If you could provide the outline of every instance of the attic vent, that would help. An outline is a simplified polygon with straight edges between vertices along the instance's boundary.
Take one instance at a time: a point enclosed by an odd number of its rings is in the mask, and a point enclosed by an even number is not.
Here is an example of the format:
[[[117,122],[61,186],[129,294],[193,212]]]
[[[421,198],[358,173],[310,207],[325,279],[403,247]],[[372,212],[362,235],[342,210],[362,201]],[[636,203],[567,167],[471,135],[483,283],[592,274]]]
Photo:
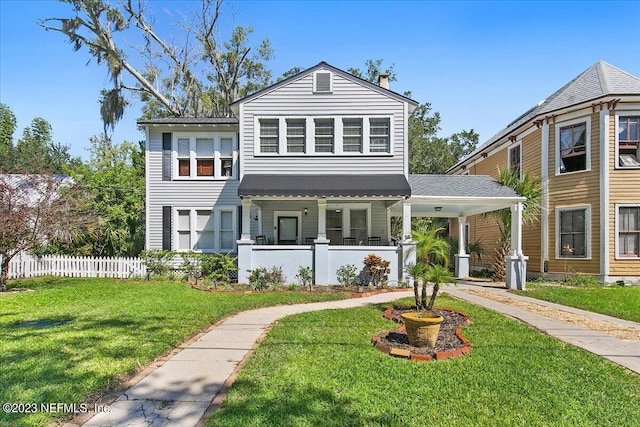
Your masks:
[[[315,72],[314,89],[314,93],[331,93],[331,72]]]

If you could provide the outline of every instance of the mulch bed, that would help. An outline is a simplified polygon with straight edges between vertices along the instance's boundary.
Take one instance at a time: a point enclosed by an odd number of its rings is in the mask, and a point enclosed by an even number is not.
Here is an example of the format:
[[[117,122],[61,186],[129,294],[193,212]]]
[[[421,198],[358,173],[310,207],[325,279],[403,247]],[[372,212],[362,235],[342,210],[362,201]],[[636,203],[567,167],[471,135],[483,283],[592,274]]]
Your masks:
[[[442,360],[463,355],[469,352],[472,344],[460,333],[463,325],[471,323],[470,319],[466,314],[444,308],[434,308],[434,312],[444,317],[437,340],[435,348],[431,350],[410,345],[404,325],[394,331],[382,333],[372,338],[372,342],[377,349],[393,356],[417,360]],[[388,307],[383,316],[402,324],[401,314],[414,310],[411,307]]]

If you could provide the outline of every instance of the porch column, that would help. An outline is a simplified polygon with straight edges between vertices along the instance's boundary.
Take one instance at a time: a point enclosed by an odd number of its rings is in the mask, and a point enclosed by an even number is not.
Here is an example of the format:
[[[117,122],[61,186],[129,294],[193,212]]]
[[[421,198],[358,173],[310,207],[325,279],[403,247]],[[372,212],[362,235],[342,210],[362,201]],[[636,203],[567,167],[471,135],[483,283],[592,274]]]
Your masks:
[[[241,239],[237,241],[238,269],[238,283],[247,283],[249,282],[248,278],[249,272],[252,268],[252,250],[253,242],[250,235],[251,221],[250,211],[251,209],[251,199],[245,198],[242,201],[242,222]]]
[[[522,249],[522,218],[523,202],[518,202],[511,207],[511,252],[506,261],[506,275],[505,279],[507,288],[510,289],[514,288],[520,290],[524,290],[526,286],[526,265],[528,257],[524,256]]]
[[[317,204],[318,202],[318,233],[317,240],[326,240],[326,213],[327,203],[326,199],[318,199]]]
[[[458,232],[459,236],[458,243],[459,249],[458,254],[454,255],[455,261],[455,274],[457,278],[464,278],[469,276],[469,261],[470,255],[466,254],[465,228],[466,222],[466,217],[460,216],[458,219]]]
[[[326,213],[327,203],[326,199],[318,199],[318,235],[314,242],[314,272],[315,284],[320,285],[325,285],[329,284],[329,241],[326,236]]]
[[[404,201],[403,204],[402,229],[401,244],[401,252],[400,256],[402,268],[401,277],[398,278],[402,282],[409,282],[409,275],[407,269],[408,266],[416,263],[416,243],[413,241],[411,233],[411,203],[408,201]]]

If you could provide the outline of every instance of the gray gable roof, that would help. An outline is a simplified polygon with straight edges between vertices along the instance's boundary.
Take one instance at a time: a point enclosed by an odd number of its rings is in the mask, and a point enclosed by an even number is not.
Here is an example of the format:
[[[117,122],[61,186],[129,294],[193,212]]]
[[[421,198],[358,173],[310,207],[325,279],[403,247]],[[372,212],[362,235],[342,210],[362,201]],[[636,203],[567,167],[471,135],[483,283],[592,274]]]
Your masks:
[[[417,107],[418,102],[391,90],[383,88],[366,80],[362,79],[322,61],[316,65],[288,78],[267,87],[259,91],[235,101],[230,105],[233,107],[241,103],[247,102],[303,77],[320,69],[327,69],[347,79],[351,80],[376,91],[396,99],[407,102]]]
[[[460,197],[483,198],[515,198],[520,197],[514,190],[501,184],[492,177],[483,175],[413,175],[409,174],[408,179],[411,190],[412,197],[419,197],[423,196],[434,197]]]
[[[626,72],[603,61],[598,61],[543,101],[530,109],[520,116],[458,163],[452,167],[449,171],[475,156],[513,131],[537,117],[569,107],[601,98],[605,96],[626,95],[640,95],[640,78]]]

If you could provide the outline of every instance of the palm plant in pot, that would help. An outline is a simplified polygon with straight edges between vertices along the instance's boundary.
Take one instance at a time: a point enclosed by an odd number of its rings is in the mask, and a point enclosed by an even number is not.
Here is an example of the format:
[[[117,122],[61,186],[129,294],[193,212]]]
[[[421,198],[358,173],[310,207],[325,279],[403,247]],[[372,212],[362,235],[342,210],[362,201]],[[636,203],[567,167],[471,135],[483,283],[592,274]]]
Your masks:
[[[416,311],[402,314],[410,344],[417,347],[426,347],[433,350],[435,345],[443,317],[433,312],[433,307],[441,284],[451,282],[455,283],[455,279],[447,268],[449,246],[447,241],[437,234],[442,230],[430,228],[421,232],[414,232],[413,236],[416,241],[417,261],[414,265],[409,266],[409,272],[414,279],[414,294]],[[427,303],[427,287],[430,282],[434,286],[429,300]],[[422,289],[419,293],[419,280],[422,280]]]

